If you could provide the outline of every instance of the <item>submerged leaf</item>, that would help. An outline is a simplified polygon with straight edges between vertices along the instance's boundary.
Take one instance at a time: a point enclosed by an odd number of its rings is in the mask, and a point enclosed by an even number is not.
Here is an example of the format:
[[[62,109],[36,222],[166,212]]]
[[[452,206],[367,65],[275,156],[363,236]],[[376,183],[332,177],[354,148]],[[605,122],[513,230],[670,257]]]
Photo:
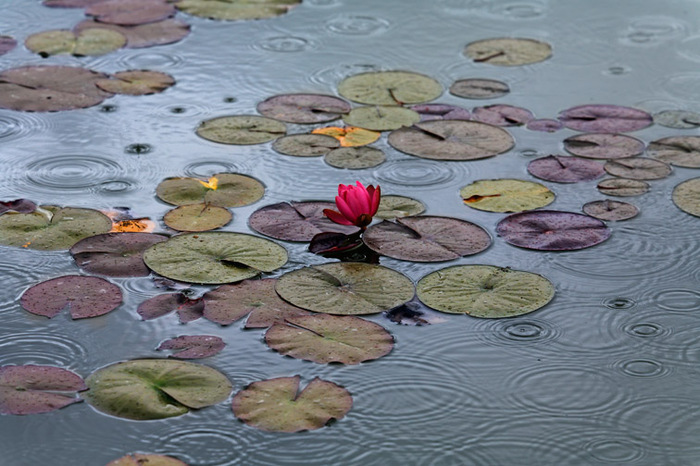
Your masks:
[[[35,203],[26,199],[16,199],[12,201],[0,201],[0,215],[1,215],[7,212],[14,212],[24,214],[32,213],[36,210],[37,206]]]
[[[700,127],[700,114],[695,112],[679,110],[666,110],[653,115],[654,123],[668,127],[680,129],[690,129]]]
[[[55,317],[64,309],[68,309],[73,319],[91,318],[105,314],[117,308],[122,303],[122,293],[119,287],[101,278],[88,276],[68,275],[42,282],[29,288],[20,298],[20,304],[22,308],[31,313],[51,318]]]
[[[78,375],[65,369],[49,366],[26,365],[22,366],[0,366],[0,414],[25,415],[43,413],[56,410],[82,400],[69,395],[68,392],[77,392],[87,389],[84,380]]]

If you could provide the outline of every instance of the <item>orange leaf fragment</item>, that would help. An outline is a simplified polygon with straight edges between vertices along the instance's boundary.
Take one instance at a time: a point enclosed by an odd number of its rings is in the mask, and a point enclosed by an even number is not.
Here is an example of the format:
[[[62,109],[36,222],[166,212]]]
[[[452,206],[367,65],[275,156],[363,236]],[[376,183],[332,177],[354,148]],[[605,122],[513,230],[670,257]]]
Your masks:
[[[318,128],[312,131],[313,134],[320,134],[330,136],[336,138],[343,147],[354,147],[367,145],[376,141],[380,136],[379,132],[372,131],[357,127],[347,126],[349,127],[330,127]]]
[[[207,182],[200,180],[196,180],[200,183],[205,187],[212,190],[216,190],[218,186],[218,180],[215,176],[210,178]]]

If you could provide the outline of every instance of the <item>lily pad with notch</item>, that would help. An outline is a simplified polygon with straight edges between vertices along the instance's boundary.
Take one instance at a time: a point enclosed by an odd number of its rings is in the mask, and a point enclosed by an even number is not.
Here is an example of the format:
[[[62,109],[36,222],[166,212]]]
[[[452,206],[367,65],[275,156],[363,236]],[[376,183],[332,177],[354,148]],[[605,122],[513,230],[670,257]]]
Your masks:
[[[602,194],[613,196],[625,197],[641,195],[649,191],[650,186],[646,181],[618,178],[608,178],[598,183],[597,188]]]
[[[634,108],[614,105],[595,104],[572,107],[559,113],[558,118],[567,128],[579,131],[588,132],[621,133],[635,131],[648,127],[653,123],[653,119],[651,115],[645,111]]]
[[[271,18],[285,14],[290,10],[301,3],[302,0],[257,0],[252,2],[247,0],[179,0],[175,5],[177,9],[185,13],[201,17],[218,20],[253,20]]]
[[[78,266],[86,272],[113,277],[137,277],[150,275],[150,271],[143,262],[142,255],[143,251],[154,244],[166,241],[168,237],[163,235],[147,233],[128,233],[108,233],[92,236],[81,240],[72,246],[69,251]]]
[[[632,180],[653,180],[665,178],[672,172],[671,167],[667,164],[658,160],[647,158],[626,158],[622,159],[609,160],[604,167],[605,171],[611,175]]]
[[[644,152],[645,144],[640,140],[626,135],[611,133],[589,133],[585,134],[572,136],[564,140],[564,148],[570,153],[577,156],[594,159],[613,159],[634,157]]]
[[[672,136],[652,141],[647,148],[647,155],[652,158],[672,165],[689,168],[700,168],[700,136]]]
[[[119,32],[105,29],[92,28],[94,29],[85,29],[79,32],[64,29],[44,31],[30,35],[25,41],[25,46],[31,51],[45,58],[53,55],[64,54],[70,54],[78,57],[103,55],[126,46],[127,38]]]
[[[315,134],[326,135],[337,139],[342,147],[355,147],[368,145],[378,140],[381,135],[381,133],[357,127],[326,127],[314,129],[311,133]]]
[[[25,365],[7,365],[0,367],[0,414],[24,415],[44,413],[53,411],[83,400],[70,395],[72,393],[87,390],[84,380],[78,375],[71,371],[53,366]]]
[[[632,204],[607,199],[605,200],[593,201],[584,205],[582,209],[584,213],[601,220],[608,221],[620,221],[630,219],[638,215],[639,209]]]
[[[122,292],[118,286],[106,280],[97,277],[73,275],[67,275],[45,281],[31,287],[24,292],[20,299],[20,304],[23,309],[33,314],[51,318],[57,316],[62,310],[67,309],[70,313],[72,319],[79,319],[96,317],[110,312],[117,308],[122,302]]]
[[[496,38],[481,40],[469,43],[464,50],[464,54],[477,63],[486,63],[499,66],[521,66],[541,62],[551,57],[552,53],[552,47],[547,43],[533,39],[523,38]]]
[[[162,92],[175,84],[174,78],[166,73],[156,71],[142,70],[132,70],[114,73],[109,79],[102,79],[97,81],[96,84],[99,88],[105,91],[116,94],[132,95],[136,96],[141,95],[148,95]]]
[[[386,105],[386,106],[377,105],[375,106],[357,107],[350,111],[347,115],[343,116],[343,121],[348,125],[354,126],[375,131],[388,131],[410,126],[415,123],[421,120],[420,115],[416,112],[410,109],[402,107]]]
[[[554,201],[555,197],[554,193],[545,186],[539,183],[515,179],[497,179],[493,180],[479,180],[460,189],[460,194],[466,205],[475,209],[493,212],[519,212],[531,210],[546,206]]]
[[[402,71],[379,71],[358,74],[345,78],[338,86],[338,91],[342,96],[359,103],[370,105],[392,105],[415,104],[433,100],[442,94],[443,88],[437,81],[430,77],[418,73]]]
[[[156,351],[169,350],[175,351],[168,357],[178,359],[199,359],[209,357],[217,354],[223,350],[226,344],[220,337],[208,335],[183,335],[163,341],[156,349]]]
[[[285,155],[301,157],[311,157],[324,155],[341,146],[339,141],[334,137],[321,134],[315,134],[296,134],[284,136],[277,139],[272,145],[273,150]]]
[[[383,195],[380,200],[380,203],[375,217],[382,219],[388,220],[400,217],[404,217],[422,214],[426,209],[425,205],[420,201],[409,197],[394,195]]]
[[[492,79],[478,78],[468,78],[455,81],[449,88],[450,93],[455,96],[468,99],[491,99],[501,97],[510,93],[510,87],[504,82]]]
[[[271,141],[285,135],[287,130],[285,124],[273,119],[252,115],[236,115],[232,116],[225,116],[203,121],[196,130],[196,134],[203,138],[213,142],[232,145],[248,145],[259,144]]]
[[[528,164],[527,169],[529,173],[538,178],[548,181],[563,183],[573,183],[594,180],[604,175],[605,171],[602,165],[596,161],[583,159],[577,157],[553,155],[544,157],[533,160]]]
[[[85,10],[86,15],[95,17],[95,20],[100,22],[128,26],[150,23],[164,20],[175,15],[176,10],[174,6],[165,0],[107,0],[89,5]]]
[[[325,155],[324,160],[326,163],[336,168],[347,169],[353,170],[371,168],[379,165],[386,160],[386,155],[380,149],[364,146],[359,147],[344,147],[332,150]]]
[[[165,20],[156,22],[132,26],[122,26],[114,24],[103,23],[92,20],[85,20],[77,24],[73,29],[74,32],[79,33],[87,29],[108,29],[122,34],[127,39],[126,48],[143,48],[174,43],[180,41],[190,33],[190,25],[178,19],[170,18]]]
[[[316,234],[324,232],[335,232],[347,234],[352,234],[358,231],[358,227],[341,225],[332,222],[324,215],[323,209],[336,209],[335,203],[319,201],[296,202],[292,201],[269,205],[255,211],[249,218],[249,226],[254,230],[267,236],[282,240],[306,242],[310,241]]]
[[[676,206],[683,211],[693,216],[700,217],[700,178],[694,178],[685,181],[679,184],[674,188],[672,196],[673,201]]]
[[[180,206],[166,213],[163,219],[164,223],[169,227],[177,231],[194,232],[199,232],[213,230],[224,226],[232,220],[233,216],[228,209],[208,204],[200,203],[202,204],[189,204]]]
[[[679,110],[666,110],[653,115],[654,123],[667,127],[679,129],[690,129],[700,127],[700,114],[695,112]]]
[[[535,119],[534,114],[525,108],[501,104],[481,107],[477,107],[472,110],[473,120],[497,126],[522,126]]]
[[[351,107],[349,103],[335,96],[316,94],[284,94],[271,97],[259,103],[256,108],[263,116],[290,123],[305,124],[323,123],[335,120],[351,111]]]
[[[158,318],[168,314],[174,311],[177,312],[180,323],[184,324],[198,319],[203,316],[204,302],[201,298],[197,299],[192,299],[183,293],[169,293],[158,295],[141,302],[137,308],[137,312],[143,320],[150,320]]]
[[[208,184],[196,178],[183,177],[167,178],[156,187],[156,195],[164,202],[175,205],[201,204],[202,203],[214,206],[230,208],[244,206],[256,202],[263,197],[266,188],[256,179],[246,175],[230,173],[217,173],[211,177]],[[215,186],[211,183],[215,179]]]
[[[168,456],[153,454],[134,453],[122,457],[112,461],[105,466],[145,466],[143,465],[152,466],[188,466],[187,464],[175,458]]]

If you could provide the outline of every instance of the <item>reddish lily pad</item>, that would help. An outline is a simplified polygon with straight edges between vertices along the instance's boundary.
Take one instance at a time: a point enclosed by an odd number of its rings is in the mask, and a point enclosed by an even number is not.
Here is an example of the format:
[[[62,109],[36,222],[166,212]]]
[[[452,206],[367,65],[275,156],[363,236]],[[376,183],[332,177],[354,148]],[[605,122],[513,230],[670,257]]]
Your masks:
[[[567,151],[574,155],[587,158],[598,159],[608,159],[627,158],[636,156],[644,152],[645,143],[638,139],[625,135],[610,133],[589,133],[570,137],[564,140],[564,146]]]
[[[630,219],[638,215],[639,209],[635,206],[631,204],[623,202],[610,200],[606,199],[606,200],[595,201],[585,204],[582,209],[584,213],[593,217],[606,221],[620,221]]]
[[[92,20],[85,20],[77,24],[72,30],[77,33],[87,29],[108,29],[122,34],[127,40],[126,48],[142,48],[154,46],[170,44],[180,41],[190,33],[190,25],[178,19],[170,18],[165,20],[146,24],[131,26],[121,26],[113,24],[103,23]]]
[[[410,126],[415,123],[421,120],[420,115],[416,112],[407,108],[395,106],[383,106],[378,105],[374,106],[360,107],[354,109],[344,116],[343,120],[346,124],[375,131],[388,131]]]
[[[612,133],[636,131],[648,127],[653,123],[653,119],[651,115],[645,111],[633,108],[614,105],[608,105],[593,104],[574,107],[563,111],[558,115],[558,119],[568,128],[579,131]]]
[[[611,175],[634,180],[652,180],[666,178],[671,172],[671,167],[667,164],[657,160],[646,158],[627,158],[623,159],[609,160],[604,167],[605,171]]]
[[[680,129],[690,129],[700,127],[700,113],[680,110],[667,110],[653,115],[654,123],[662,126]]]
[[[386,157],[383,151],[372,147],[362,146],[364,147],[345,147],[333,150],[325,154],[324,161],[333,167],[347,169],[360,169],[371,168],[379,165],[385,161]]]
[[[486,63],[501,66],[518,66],[536,63],[543,61],[551,57],[552,53],[552,49],[550,45],[544,42],[531,39],[519,38],[498,38],[476,41],[471,43],[466,46],[463,53],[475,62],[480,63]]]
[[[549,119],[534,119],[527,122],[526,127],[527,129],[532,131],[547,132],[552,133],[561,130],[564,126],[559,120]]]
[[[236,145],[244,145],[259,144],[271,141],[286,134],[286,126],[279,121],[263,117],[251,115],[238,115],[234,116],[225,116],[203,121],[196,130],[197,135],[205,139],[218,143]]]
[[[573,183],[585,181],[590,181],[599,178],[604,175],[605,171],[601,164],[591,160],[587,160],[575,157],[571,157],[554,155],[549,156],[532,160],[528,165],[527,169],[530,174],[544,180],[561,183]]]
[[[49,318],[53,318],[63,310],[68,308],[72,319],[78,319],[96,317],[110,312],[117,308],[122,302],[122,293],[119,287],[101,278],[88,276],[68,275],[45,281],[33,286],[24,292],[20,299],[20,304],[22,308],[31,313]]]
[[[144,454],[137,453],[133,454],[130,454],[112,461],[105,466],[184,466],[188,466],[187,464],[175,458],[168,456],[152,454]]]
[[[224,226],[232,220],[233,216],[230,211],[225,208],[202,203],[203,204],[191,204],[180,206],[166,213],[163,219],[165,224],[174,230],[190,232],[197,232],[213,230]]]
[[[353,75],[343,80],[338,86],[338,92],[343,96],[355,102],[370,105],[397,105],[422,103],[432,100],[440,96],[443,90],[441,85],[434,79],[418,73],[399,71],[380,71]]]
[[[313,315],[290,317],[271,326],[265,334],[265,340],[269,347],[283,355],[324,364],[330,363],[357,364],[365,361],[377,359],[389,353],[394,345],[394,338],[381,325],[353,316]]]
[[[551,211],[539,211],[519,213],[510,215],[499,222],[496,229],[497,234],[510,244],[528,249],[551,251],[567,251],[583,249],[599,244],[608,239],[611,233],[610,229],[601,221],[589,216],[571,212]]]
[[[649,184],[644,181],[618,178],[604,180],[598,183],[597,187],[600,192],[607,195],[624,197],[641,195],[647,192],[650,188]]]
[[[409,108],[420,115],[420,121],[441,120],[471,120],[471,113],[467,109],[453,105],[441,104],[420,104],[418,105],[414,105]]]
[[[535,118],[532,112],[524,108],[500,104],[474,108],[472,112],[474,120],[498,126],[521,126],[526,124]]]
[[[126,45],[127,39],[120,32],[97,28],[93,29],[85,29],[79,32],[74,32],[70,30],[50,30],[30,35],[25,41],[25,47],[45,58],[56,54],[71,54],[78,57],[85,56],[99,56],[119,49]]]
[[[319,429],[333,419],[342,419],[352,406],[352,397],[346,389],[331,382],[316,377],[299,393],[300,376],[264,380],[252,383],[233,397],[232,408],[234,415],[248,425],[265,431],[278,432],[294,432]]]
[[[700,178],[694,178],[681,183],[674,188],[672,198],[677,207],[683,211],[693,216],[700,217]]]
[[[126,26],[130,26],[155,22],[164,20],[175,15],[176,10],[174,6],[164,0],[107,0],[88,6],[85,11],[86,15],[95,17],[96,21]]]
[[[156,349],[157,351],[168,350],[176,351],[168,357],[177,359],[199,359],[209,357],[217,354],[222,351],[226,344],[220,337],[208,335],[187,335],[176,337],[162,342]]]
[[[170,313],[176,311],[178,315],[180,323],[187,323],[203,317],[204,303],[202,299],[191,299],[182,293],[170,293],[152,297],[142,302],[137,308],[137,312],[142,319],[146,320],[150,320],[161,317]]]
[[[249,226],[254,230],[267,236],[287,241],[295,241],[308,242],[317,234],[323,232],[335,232],[349,234],[357,232],[359,228],[352,226],[340,225],[330,221],[323,213],[323,209],[336,209],[335,204],[330,202],[311,201],[309,202],[284,202],[263,207],[252,214],[249,219]]]
[[[85,8],[91,5],[105,1],[103,0],[43,0],[43,5],[49,7],[74,8]]]
[[[49,366],[26,365],[22,366],[0,366],[0,414],[24,415],[50,412],[83,400],[68,395],[67,392],[75,392],[86,390],[87,386],[80,376],[65,369]],[[55,392],[66,392],[65,394]]]
[[[250,20],[270,18],[284,14],[302,2],[302,0],[256,0],[252,2],[247,0],[180,0],[175,4],[179,10],[189,14],[201,17],[220,20]]]
[[[408,197],[392,195],[383,195],[380,200],[380,203],[375,217],[387,220],[402,217],[417,215],[423,213],[426,209],[425,205],[420,201]]]
[[[290,123],[305,124],[322,123],[332,121],[351,111],[351,105],[338,97],[318,94],[286,94],[271,97],[257,105],[257,109],[263,116]]]
[[[265,188],[258,180],[245,175],[229,173],[219,173],[212,176],[207,182],[194,178],[185,177],[181,178],[169,178],[161,182],[156,189],[156,195],[163,201],[174,205],[205,204],[228,208],[249,205],[259,200],[264,194]]]
[[[35,203],[26,199],[18,199],[11,201],[0,201],[0,216],[6,212],[13,212],[25,214],[31,213],[35,211],[37,207]]]
[[[0,56],[5,54],[14,49],[17,45],[17,41],[13,38],[9,36],[0,35]]]
[[[456,259],[463,256],[476,254],[486,249],[492,243],[489,235],[483,228],[470,222],[454,218],[431,216],[397,218],[395,223],[386,221],[382,222],[367,229],[363,236],[364,243],[371,249],[379,254],[398,259],[419,262],[436,262]]]
[[[513,179],[498,179],[496,180],[478,180],[473,183],[462,188],[460,194],[466,205],[475,209],[493,212],[519,212],[536,209],[547,205],[554,201],[555,194],[542,184],[529,181]]]
[[[273,144],[272,148],[281,154],[301,157],[308,157],[325,155],[334,149],[340,147],[340,143],[335,137],[319,134],[295,134],[278,138]]]
[[[144,70],[134,70],[114,73],[110,79],[102,79],[97,81],[96,84],[99,88],[107,92],[116,94],[135,95],[148,95],[162,92],[175,84],[175,80],[170,75],[161,72]]]
[[[672,136],[652,141],[647,148],[647,153],[650,157],[672,165],[689,168],[700,168],[700,136]]]
[[[152,245],[167,240],[166,236],[148,233],[107,233],[89,237],[82,240],[73,245],[69,251],[78,266],[89,273],[104,275],[112,277],[131,277],[146,276],[150,274],[150,270],[145,265],[142,258],[142,252]]]
[[[468,99],[489,99],[501,97],[509,93],[510,89],[506,83],[496,80],[480,78],[470,78],[455,81],[450,87],[449,92],[453,95]]]

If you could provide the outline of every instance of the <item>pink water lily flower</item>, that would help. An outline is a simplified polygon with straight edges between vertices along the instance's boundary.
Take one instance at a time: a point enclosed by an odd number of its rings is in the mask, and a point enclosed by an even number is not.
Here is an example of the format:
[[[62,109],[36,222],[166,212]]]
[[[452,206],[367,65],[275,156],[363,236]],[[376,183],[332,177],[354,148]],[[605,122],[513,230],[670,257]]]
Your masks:
[[[324,213],[332,222],[344,225],[353,225],[364,228],[371,223],[373,217],[377,212],[380,201],[381,191],[379,186],[375,187],[371,185],[365,187],[361,182],[357,181],[355,186],[340,184],[338,188],[338,195],[335,199],[338,210],[324,209]]]

